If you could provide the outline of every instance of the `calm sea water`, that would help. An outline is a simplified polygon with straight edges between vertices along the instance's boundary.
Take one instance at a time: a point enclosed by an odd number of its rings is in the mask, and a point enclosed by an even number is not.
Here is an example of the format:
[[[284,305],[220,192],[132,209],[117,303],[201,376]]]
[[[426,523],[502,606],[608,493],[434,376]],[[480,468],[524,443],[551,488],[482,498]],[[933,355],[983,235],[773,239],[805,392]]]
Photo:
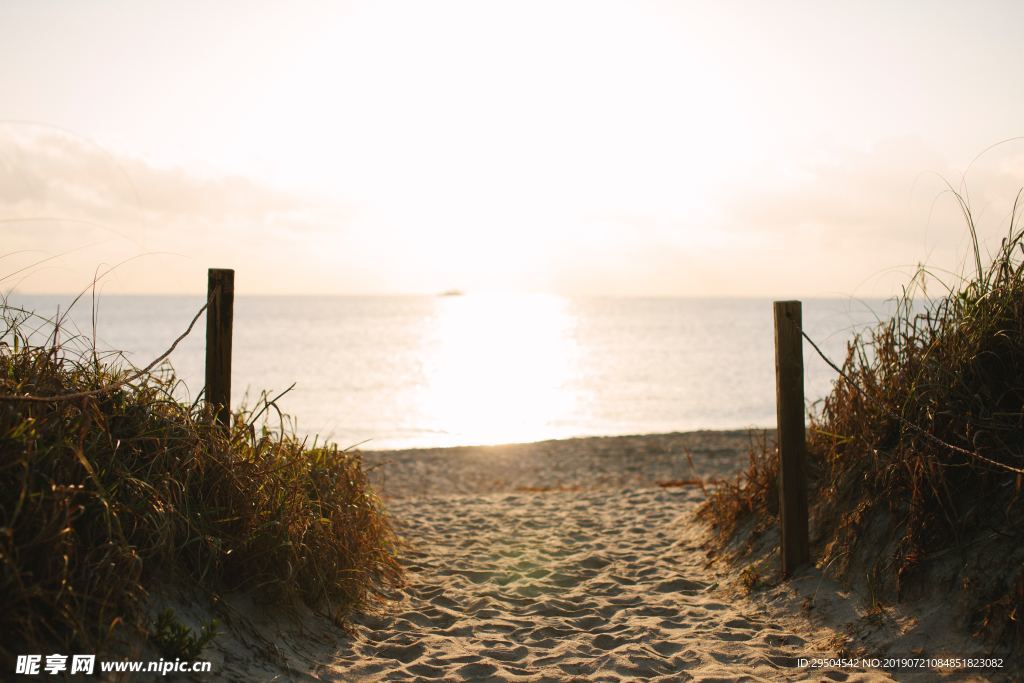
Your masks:
[[[275,394],[295,382],[296,386],[279,404],[295,417],[299,432],[329,438],[344,447],[369,440],[363,448],[499,443],[574,436],[649,433],[706,428],[772,427],[775,420],[772,314],[769,300],[649,298],[563,298],[540,295],[471,295],[450,297],[237,297],[235,307],[233,378],[235,403],[253,402],[263,389]],[[96,337],[99,349],[120,349],[132,363],[142,367],[166,349],[204,303],[201,297],[104,296],[98,300]],[[804,301],[804,329],[838,362],[852,333],[892,311],[891,302],[820,299]],[[203,321],[170,357],[177,375],[184,380],[182,398],[194,397],[203,387],[204,327]],[[805,343],[806,394],[809,404],[826,395],[835,375]],[[10,301],[50,317],[67,307],[71,297],[14,295]],[[91,302],[83,299],[68,316],[81,333],[92,337]]]

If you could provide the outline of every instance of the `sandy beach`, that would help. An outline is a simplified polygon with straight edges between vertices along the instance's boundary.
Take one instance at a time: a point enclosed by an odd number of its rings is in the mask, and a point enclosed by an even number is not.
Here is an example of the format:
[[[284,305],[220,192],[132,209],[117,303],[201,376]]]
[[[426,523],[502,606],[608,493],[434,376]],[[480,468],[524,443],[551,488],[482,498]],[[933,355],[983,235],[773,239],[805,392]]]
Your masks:
[[[350,681],[405,680],[472,681],[534,681],[933,680],[938,672],[847,668],[811,669],[798,667],[798,658],[849,657],[861,647],[861,656],[982,656],[985,650],[952,634],[940,599],[926,616],[895,608],[871,616],[864,597],[843,589],[811,567],[784,584],[766,575],[766,585],[752,592],[744,589],[736,565],[714,559],[707,546],[708,528],[693,517],[705,494],[699,482],[730,475],[744,464],[750,437],[746,431],[575,439],[508,446],[368,452],[363,457],[402,538],[406,585],[377,613],[360,615],[345,633],[320,616],[306,616],[298,629],[282,620],[269,623],[258,605],[232,600],[236,618],[217,645],[216,668],[227,678]],[[945,672],[956,680],[993,680],[992,672]]]
[[[358,620],[354,637],[344,645],[338,660],[316,672],[317,677],[338,680],[607,680],[715,680],[801,678],[809,673],[795,667],[797,658],[811,654],[808,637],[725,589],[701,549],[700,533],[690,520],[703,495],[697,481],[730,474],[742,463],[749,437],[746,432],[698,432],[678,435],[579,439],[510,446],[365,453],[365,460],[407,544],[408,585],[392,609]],[[834,680],[858,680],[885,676],[855,673],[831,674]]]

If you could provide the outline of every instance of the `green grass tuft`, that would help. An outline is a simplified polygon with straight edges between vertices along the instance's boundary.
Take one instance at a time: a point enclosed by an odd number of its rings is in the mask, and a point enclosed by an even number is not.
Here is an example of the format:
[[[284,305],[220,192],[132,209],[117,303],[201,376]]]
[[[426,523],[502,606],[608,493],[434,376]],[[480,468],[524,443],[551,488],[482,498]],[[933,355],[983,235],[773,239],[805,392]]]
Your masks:
[[[203,650],[217,635],[218,622],[214,619],[203,625],[198,634],[178,620],[171,608],[165,608],[159,613],[149,634],[149,640],[155,646],[161,657],[170,660],[174,659],[195,660],[199,658]]]

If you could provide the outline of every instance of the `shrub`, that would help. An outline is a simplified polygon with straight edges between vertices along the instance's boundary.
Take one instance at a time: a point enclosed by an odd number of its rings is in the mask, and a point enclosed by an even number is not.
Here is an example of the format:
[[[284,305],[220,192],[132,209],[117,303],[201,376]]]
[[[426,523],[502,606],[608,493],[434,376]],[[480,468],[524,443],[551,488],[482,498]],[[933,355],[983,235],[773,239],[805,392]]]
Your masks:
[[[230,430],[217,429],[205,404],[184,405],[171,395],[176,380],[170,372],[127,370],[121,361],[99,358],[93,349],[69,350],[56,329],[45,345],[30,345],[33,315],[5,305],[0,316],[0,632],[7,634],[0,648],[5,656],[31,651],[98,651],[116,634],[143,635],[145,588],[159,581],[191,581],[208,588],[255,590],[268,599],[298,597],[313,605],[326,605],[339,617],[367,605],[400,580],[395,537],[377,497],[368,485],[359,455],[330,445],[309,447],[294,435],[249,423],[256,417],[249,410],[234,414]]]
[[[984,267],[968,205],[960,199],[972,237],[975,272],[938,299],[916,298],[928,274],[921,270],[898,300],[895,316],[851,340],[834,386],[818,414],[811,415],[808,432],[812,534],[821,566],[850,581],[870,579],[873,600],[884,590],[899,600],[919,586],[932,586],[939,572],[944,583],[962,588],[959,598],[970,611],[972,628],[995,638],[1020,642],[1024,634],[1024,511],[1021,500],[1024,463],[1024,232],[1017,224],[1015,204],[1009,232],[988,267]],[[719,486],[704,509],[725,541],[735,534],[742,521],[754,518],[763,530],[777,517],[777,459],[775,446],[764,446],[751,452],[751,466],[735,481]]]

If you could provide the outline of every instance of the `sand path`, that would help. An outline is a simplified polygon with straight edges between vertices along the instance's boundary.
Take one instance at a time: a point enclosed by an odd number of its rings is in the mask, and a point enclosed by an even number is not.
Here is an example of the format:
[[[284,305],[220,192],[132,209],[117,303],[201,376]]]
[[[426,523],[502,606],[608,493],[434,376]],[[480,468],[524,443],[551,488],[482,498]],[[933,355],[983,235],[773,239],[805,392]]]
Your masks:
[[[363,453],[363,458],[405,544],[401,556],[407,583],[375,614],[358,616],[349,631],[340,631],[328,613],[298,604],[270,608],[250,593],[224,596],[215,614],[225,628],[203,654],[213,662],[217,680],[360,681],[620,681],[937,680],[941,673],[931,670],[804,669],[794,665],[798,658],[832,658],[857,652],[866,657],[992,657],[988,649],[950,626],[956,621],[943,592],[917,606],[888,605],[879,613],[867,599],[809,567],[785,583],[773,577],[778,557],[755,555],[770,579],[751,591],[736,568],[757,566],[710,557],[705,548],[707,529],[693,517],[705,494],[695,481],[728,475],[744,465],[749,441],[746,432],[697,432],[684,434],[577,439],[508,446]],[[176,613],[194,629],[209,620],[208,597],[186,591],[162,596],[159,604],[176,605]],[[945,670],[948,681],[1021,680],[1015,669]],[[761,539],[771,548],[770,532]]]
[[[657,480],[680,482],[697,475],[720,474],[738,465],[736,449],[747,442],[744,434],[710,433],[627,439],[591,439],[497,448],[367,454],[368,464],[388,461],[387,482],[380,482],[399,530],[409,543],[405,558],[408,580],[400,601],[379,616],[362,616],[334,662],[315,673],[324,680],[493,680],[552,681],[575,680],[778,680],[782,678],[819,678],[793,666],[797,657],[808,655],[805,639],[763,614],[752,614],[733,603],[707,565],[691,516],[703,495],[696,485],[657,486]],[[861,680],[865,675],[831,671],[827,680]],[[476,488],[484,492],[440,495],[454,485],[462,490]],[[698,471],[691,468],[683,450],[691,452]]]
[[[348,633],[340,631],[326,612],[298,605],[270,609],[249,594],[226,596],[215,613],[225,627],[207,652],[219,680],[370,681],[618,681],[937,680],[940,672],[925,670],[804,669],[794,665],[799,657],[836,658],[842,652],[871,657],[990,657],[985,646],[958,634],[943,594],[913,609],[891,604],[878,613],[866,599],[810,567],[784,583],[772,577],[751,592],[735,567],[753,565],[713,559],[704,551],[707,529],[693,517],[705,493],[695,481],[730,475],[745,464],[749,436],[744,432],[696,432],[683,434],[577,439],[507,446],[363,453],[364,460],[405,544],[401,554],[407,582],[376,614],[358,616]],[[203,595],[163,596],[195,628],[210,618]],[[958,670],[944,672],[950,681],[1020,680],[1013,670]],[[772,575],[778,562],[767,554],[760,569]]]
[[[344,679],[527,680],[684,680],[690,676],[777,679],[781,668],[792,667],[805,641],[766,619],[741,613],[716,594],[717,584],[702,566],[703,553],[679,539],[679,521],[699,498],[691,489],[661,489],[543,493],[408,499],[393,507],[407,537],[417,539],[408,556],[409,583],[404,601],[390,614],[361,619],[359,636],[342,658],[347,664]]]

